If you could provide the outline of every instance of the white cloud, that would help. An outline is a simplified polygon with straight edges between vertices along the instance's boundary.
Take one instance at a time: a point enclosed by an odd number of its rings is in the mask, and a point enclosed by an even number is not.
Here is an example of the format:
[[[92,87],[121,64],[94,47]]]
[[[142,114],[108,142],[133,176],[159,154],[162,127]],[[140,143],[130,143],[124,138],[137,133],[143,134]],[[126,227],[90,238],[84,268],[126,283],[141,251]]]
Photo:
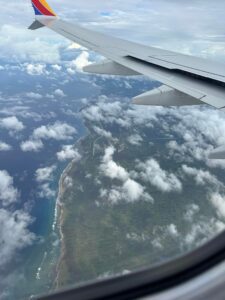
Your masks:
[[[54,91],[54,95],[60,97],[65,97],[66,96],[63,90],[59,89],[57,89]]]
[[[141,145],[142,141],[143,141],[142,137],[138,134],[132,134],[134,135],[130,135],[127,140],[128,140],[128,142],[132,145],[138,146]]]
[[[137,168],[140,172],[140,174],[138,174],[145,182],[149,182],[159,190],[163,192],[173,192],[171,191],[180,192],[182,189],[182,184],[180,180],[173,174],[168,172],[168,171],[162,169],[157,161],[153,159],[150,159],[144,162],[140,162],[137,164]]]
[[[140,184],[133,180],[129,178],[130,179],[127,179],[123,185],[123,188],[126,194],[127,196],[128,194],[128,200],[129,198],[131,202],[135,201],[141,198],[141,197],[144,193],[144,189]]]
[[[73,180],[70,176],[66,176],[63,180],[63,184],[67,187],[65,188],[69,188],[73,186]]]
[[[112,139],[112,133],[108,131],[107,131],[102,128],[95,126],[92,127],[95,132],[99,135],[104,137],[108,139]]]
[[[113,155],[115,152],[115,148],[112,146],[110,146],[105,149],[105,153],[102,160],[102,164],[100,166],[100,170],[103,175],[109,178],[114,179],[118,179],[123,184],[119,186],[113,186],[110,190],[100,189],[100,196],[103,198],[107,198],[107,200],[113,204],[115,204],[124,199],[127,202],[132,202],[140,200],[148,201],[153,202],[153,198],[147,193],[145,192],[145,188],[140,184],[131,178],[129,173],[121,166],[116,163],[113,159]]]
[[[12,146],[6,143],[0,141],[0,151],[8,151],[12,150]]]
[[[193,159],[205,162],[209,167],[213,167],[213,164],[207,159],[208,155],[213,149],[213,145],[217,147],[225,144],[225,140],[223,132],[225,131],[225,120],[224,115],[221,111],[207,107],[202,107],[198,108],[194,107],[187,108],[181,108],[174,110],[169,111],[172,118],[178,121],[172,126],[167,125],[167,131],[171,131],[177,135],[182,142],[178,144],[178,143],[174,141],[169,143],[168,146],[171,151],[171,155],[175,156],[181,160],[186,161]],[[221,167],[225,168],[225,164],[221,164]]]
[[[17,132],[22,131],[25,127],[22,122],[17,119],[17,117],[13,116],[12,117],[8,117],[6,118],[0,119],[0,127],[1,127],[8,130],[13,132],[13,131]]]
[[[212,184],[216,187],[218,188],[224,185],[215,177],[217,176],[212,175],[209,171],[205,171],[200,169],[193,168],[186,165],[182,165],[182,169],[184,173],[185,174],[193,178],[195,181],[197,185],[205,185]]]
[[[46,69],[46,65],[44,64],[32,64],[30,63],[26,65],[26,70],[29,75],[35,75],[39,76],[45,74]]]
[[[38,152],[42,149],[43,149],[44,146],[41,140],[31,140],[33,139],[26,141],[22,142],[20,146],[22,151],[25,152]]]
[[[35,239],[35,235],[29,231],[28,227],[33,221],[31,217],[24,211],[20,211],[10,212],[4,209],[0,209],[0,245],[1,243],[0,252],[0,265],[1,267],[9,262],[14,258],[18,251],[26,247],[31,245]]]
[[[75,150],[73,145],[66,145],[64,146],[63,146],[61,151],[56,154],[59,161],[65,161],[71,159],[75,160],[77,161],[81,159],[81,156],[76,148]]]
[[[39,182],[47,181],[51,181],[52,179],[53,174],[56,169],[56,167],[57,166],[53,165],[49,167],[41,168],[37,169],[35,173],[36,181]]]
[[[178,229],[177,231],[177,226],[175,224],[171,224],[167,226],[167,230],[170,236],[175,237],[175,238],[179,236]]]
[[[57,64],[55,64],[50,67],[54,68],[52,69],[56,71],[61,71],[62,69],[63,68],[59,65]]]
[[[59,141],[68,140],[72,139],[74,135],[77,132],[75,128],[67,124],[68,123],[55,122],[54,124],[50,124],[41,126],[35,129],[32,134],[29,140],[22,142],[20,146],[22,151],[27,152],[39,152],[44,146],[42,140],[53,139]]]
[[[68,72],[73,74],[76,70],[78,71],[82,71],[83,67],[88,66],[86,65],[90,65],[91,62],[89,60],[89,53],[86,51],[82,51],[80,55],[74,60],[71,62],[69,68],[68,67]]]
[[[44,183],[40,185],[39,188],[38,196],[41,198],[52,198],[56,196],[56,192],[50,188],[50,187],[49,183]]]
[[[7,206],[14,203],[18,200],[19,194],[18,190],[15,188],[14,187],[13,182],[13,178],[9,175],[7,171],[3,170],[0,170],[0,200],[3,206]]]
[[[218,193],[212,193],[214,194],[210,195],[210,199],[209,199],[212,204],[216,209],[217,215],[221,218],[225,220],[225,195],[221,195]]]
[[[53,176],[57,166],[53,165],[52,166],[43,168],[40,168],[36,170],[35,175],[36,181],[39,183],[38,190],[39,188],[38,195],[41,198],[50,198],[55,197],[56,193],[50,186],[50,182],[53,180]]]
[[[26,95],[28,98],[37,99],[37,100],[42,99],[42,95],[38,93],[30,92],[28,93],[26,93]]]
[[[219,220],[213,218],[209,219],[210,218],[204,218],[204,220],[201,220],[192,224],[191,227],[188,232],[183,238],[181,242],[181,244],[189,249],[193,249],[193,247],[197,248],[196,247],[209,241],[209,237],[211,238],[225,229],[225,224]]]
[[[66,123],[57,122],[51,125],[44,125],[34,130],[32,136],[33,138],[38,140],[43,139],[53,139],[58,141],[63,140],[67,140],[72,139],[73,135],[77,132],[75,128],[71,126]]]
[[[124,181],[128,180],[129,176],[128,172],[121,166],[116,163],[112,158],[115,151],[115,148],[111,146],[107,148],[106,148],[104,156],[102,161],[103,161],[102,165],[100,167],[101,171],[105,174],[104,175],[112,179],[118,179],[122,181]]]
[[[199,213],[200,209],[200,207],[198,205],[194,204],[189,204],[188,206],[187,204],[186,210],[184,215],[184,219],[189,222],[193,222],[193,217],[194,219],[195,215]]]

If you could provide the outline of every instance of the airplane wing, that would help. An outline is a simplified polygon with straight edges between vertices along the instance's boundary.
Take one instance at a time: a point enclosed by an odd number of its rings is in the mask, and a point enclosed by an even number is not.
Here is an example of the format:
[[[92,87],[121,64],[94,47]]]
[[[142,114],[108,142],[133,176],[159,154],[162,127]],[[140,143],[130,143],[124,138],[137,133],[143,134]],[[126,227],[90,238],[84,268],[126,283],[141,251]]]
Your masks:
[[[35,22],[30,27],[30,29],[36,29],[45,26],[49,28],[72,41],[101,54],[108,59],[99,64],[95,64],[84,67],[84,71],[91,73],[118,75],[126,75],[126,76],[143,74],[162,83],[161,87],[137,96],[133,99],[133,103],[144,105],[157,105],[172,106],[187,105],[208,104],[219,109],[225,109],[225,67],[219,63],[213,62],[199,58],[160,49],[146,46],[111,36],[78,26],[64,21],[58,18],[45,0],[32,0],[32,4],[35,12],[36,18]]]

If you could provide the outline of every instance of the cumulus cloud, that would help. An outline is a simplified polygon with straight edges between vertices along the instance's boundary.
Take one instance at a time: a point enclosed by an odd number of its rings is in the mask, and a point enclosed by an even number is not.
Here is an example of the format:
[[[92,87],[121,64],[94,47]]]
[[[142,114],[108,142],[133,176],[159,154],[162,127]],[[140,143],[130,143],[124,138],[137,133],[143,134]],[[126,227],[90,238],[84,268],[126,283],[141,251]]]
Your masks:
[[[14,203],[18,200],[19,194],[18,190],[14,187],[13,183],[13,179],[9,174],[8,172],[4,170],[0,170],[0,201],[4,207]]]
[[[199,213],[200,209],[200,207],[196,204],[189,204],[188,206],[187,204],[186,210],[184,214],[184,218],[186,221],[193,222],[194,217]]]
[[[104,130],[104,129],[97,126],[94,126],[92,127],[95,132],[99,135],[108,139],[112,139],[112,133],[108,131]]]
[[[132,134],[134,135],[130,135],[127,140],[128,140],[128,142],[132,145],[138,146],[141,145],[142,141],[143,141],[142,137],[138,134]]]
[[[65,97],[66,96],[63,90],[59,89],[57,89],[54,91],[54,95],[60,97]]]
[[[218,193],[212,193],[214,194],[210,195],[210,199],[209,199],[213,206],[215,207],[217,215],[224,220],[225,220],[225,195],[222,195]]]
[[[177,231],[177,226],[175,224],[171,224],[167,226],[167,229],[170,236],[175,237],[175,238],[179,236],[178,229]]]
[[[44,145],[41,140],[34,140],[30,139],[32,140],[28,140],[21,143],[20,147],[23,152],[39,152],[42,148],[43,150]]]
[[[12,150],[12,146],[8,144],[1,141],[0,142],[0,151],[8,151]]]
[[[144,189],[140,184],[133,180],[129,178],[124,182],[123,187],[123,188],[125,192],[128,196],[128,199],[132,200],[130,201],[132,202],[137,200],[141,198],[141,197],[144,193]]]
[[[107,190],[103,189],[100,190],[100,194],[101,198],[105,198],[113,204],[115,204],[124,199],[127,202],[132,202],[140,200],[148,201],[153,202],[153,198],[147,193],[146,194],[145,189],[141,184],[130,178],[130,175],[127,170],[118,164],[113,160],[113,156],[115,152],[115,148],[112,146],[110,146],[105,149],[104,157],[103,155],[102,163],[100,166],[100,170],[103,175],[111,179],[116,179],[121,181],[121,185],[117,186],[113,185],[112,188]]]
[[[45,64],[32,64],[30,63],[26,65],[26,70],[29,75],[40,75],[38,76],[45,74],[46,66]]]
[[[82,51],[80,55],[74,60],[71,62],[68,68],[69,69],[67,69],[70,74],[74,74],[75,72],[76,71],[80,71],[78,72],[82,71],[83,67],[88,65],[92,62],[89,61],[89,53],[86,51]]]
[[[38,93],[30,92],[28,93],[26,93],[26,95],[28,98],[35,99],[37,100],[42,99],[42,95]]]
[[[35,240],[35,234],[29,231],[28,227],[33,221],[31,217],[27,213],[23,211],[19,211],[11,212],[4,209],[0,209],[0,245],[1,243],[0,252],[0,267],[2,267],[13,259],[19,250],[31,245]]]
[[[62,67],[60,65],[56,64],[55,64],[51,66],[53,70],[57,71],[61,71],[62,69]]]
[[[35,129],[30,137],[28,141],[23,141],[20,146],[21,150],[25,152],[38,152],[43,149],[44,146],[43,141],[44,140],[52,139],[58,141],[70,140],[77,132],[75,128],[66,123],[59,122],[55,122],[54,124],[43,125]]]
[[[106,99],[100,98],[96,104],[86,107],[82,112],[83,117],[88,120],[94,122],[96,127],[100,122],[103,124],[115,124],[125,128],[139,128],[137,129],[148,128],[157,129],[158,132],[163,132],[164,137],[168,136],[172,140],[167,143],[168,152],[166,156],[177,161],[188,163],[193,162],[196,160],[204,162],[209,167],[214,168],[219,167],[225,169],[225,162],[221,160],[216,161],[208,159],[208,155],[214,147],[225,145],[224,130],[225,132],[225,120],[224,113],[218,110],[206,106],[200,107],[183,107],[174,109],[158,107],[145,108],[141,107],[129,106],[125,103],[120,103],[117,101],[111,103]],[[131,142],[137,142],[133,136]]]
[[[52,198],[56,196],[56,192],[52,189],[50,187],[49,183],[44,183],[40,185],[39,188],[38,196],[41,198]]]
[[[67,187],[65,188],[69,188],[73,186],[73,180],[70,176],[66,176],[63,180],[63,184]]]
[[[146,182],[149,182],[159,190],[163,192],[173,192],[171,191],[180,192],[182,189],[182,184],[180,180],[173,174],[168,172],[168,171],[162,169],[157,161],[153,159],[150,159],[144,162],[140,162],[137,164],[137,168],[140,172],[139,176]]]
[[[25,127],[22,122],[17,119],[17,117],[13,116],[11,117],[9,117],[0,119],[0,127],[8,130],[12,132],[17,132],[22,131]]]
[[[219,220],[214,218],[208,219],[210,218],[204,218],[204,219],[197,222],[194,222],[188,232],[183,238],[181,242],[181,246],[183,246],[187,249],[193,249],[193,247],[196,247],[205,243],[208,242],[209,238],[214,236],[219,233],[225,229],[225,224]]]
[[[51,165],[53,166],[42,168],[40,168],[36,170],[35,175],[37,182],[50,181],[52,180],[52,176],[54,171],[55,171],[56,167],[55,165]]]
[[[40,126],[42,127],[36,128],[33,132],[32,137],[37,140],[44,139],[44,140],[49,139],[53,139],[58,141],[63,140],[67,140],[72,139],[72,136],[77,132],[75,128],[71,126],[66,123],[57,122],[51,125],[50,124],[45,126],[46,125]]]
[[[207,158],[209,153],[212,151],[214,144],[217,147],[225,144],[225,139],[223,133],[225,129],[225,120],[224,115],[221,111],[207,107],[202,107],[198,108],[194,107],[188,108],[182,108],[174,110],[169,111],[169,113],[176,121],[173,125],[167,126],[166,130],[174,132],[180,139],[178,139],[182,142],[173,141],[168,144],[169,149],[172,156],[177,158],[182,161],[191,161],[196,160],[205,162],[209,167],[213,167],[213,163]],[[220,167],[224,168],[225,164],[220,162]]]
[[[53,179],[53,176],[57,166],[53,165],[48,167],[42,168],[40,168],[36,170],[35,175],[36,180],[39,184],[39,189],[38,196],[41,198],[51,198],[55,196],[56,194],[56,192],[50,187],[50,183]]]
[[[78,161],[81,159],[81,156],[76,148],[75,150],[73,145],[65,145],[61,148],[63,149],[56,154],[59,161],[65,161],[71,159]]]
[[[113,159],[113,155],[115,151],[115,147],[111,146],[105,149],[105,153],[103,157],[102,162],[103,162],[100,168],[104,175],[112,179],[118,179],[122,181],[124,181],[128,180],[129,176],[128,172],[121,166],[116,163]]]
[[[206,185],[211,184],[218,188],[223,185],[217,178],[208,171],[206,171],[187,166],[188,165],[182,165],[182,169],[184,173],[185,174],[193,178],[195,181],[197,185]]]

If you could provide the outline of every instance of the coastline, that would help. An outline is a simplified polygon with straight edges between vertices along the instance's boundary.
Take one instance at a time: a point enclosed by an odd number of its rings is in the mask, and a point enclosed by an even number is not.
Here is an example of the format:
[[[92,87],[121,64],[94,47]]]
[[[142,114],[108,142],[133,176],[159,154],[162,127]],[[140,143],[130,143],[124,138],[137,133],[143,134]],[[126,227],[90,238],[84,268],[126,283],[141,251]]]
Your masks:
[[[56,202],[55,215],[55,219],[52,227],[54,231],[56,231],[59,236],[60,242],[60,254],[56,268],[56,276],[53,285],[53,289],[57,291],[60,287],[59,282],[61,266],[62,265],[65,254],[65,249],[64,236],[62,228],[64,220],[64,205],[63,201],[62,201],[65,190],[64,181],[73,166],[76,162],[75,158],[73,160],[69,162],[69,163],[62,173],[59,180],[58,187],[59,185],[58,192],[58,196]],[[74,145],[79,149],[79,146],[81,142],[89,133],[88,128],[84,135],[78,139]]]
[[[59,182],[58,196],[56,202],[56,210],[55,215],[56,219],[54,222],[53,227],[55,224],[54,230],[57,230],[60,238],[60,251],[60,255],[56,268],[56,276],[54,284],[54,289],[58,289],[59,288],[59,284],[60,268],[65,252],[64,235],[62,229],[64,218],[63,216],[64,212],[63,206],[64,206],[63,202],[60,200],[64,197],[63,196],[65,189],[64,184],[63,184],[65,179],[75,160],[72,160],[67,166],[64,170],[60,177]]]

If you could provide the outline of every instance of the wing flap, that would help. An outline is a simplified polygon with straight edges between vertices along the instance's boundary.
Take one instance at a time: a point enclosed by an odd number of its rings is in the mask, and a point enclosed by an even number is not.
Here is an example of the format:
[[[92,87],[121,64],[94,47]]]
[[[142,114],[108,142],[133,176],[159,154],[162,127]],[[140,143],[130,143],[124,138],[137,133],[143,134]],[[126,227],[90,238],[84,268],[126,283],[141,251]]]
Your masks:
[[[131,76],[136,75],[141,75],[135,71],[117,63],[112,61],[106,60],[105,60],[100,63],[92,64],[84,67],[83,70],[84,71],[90,73],[102,74],[109,75]]]
[[[225,76],[224,67],[217,63],[212,63],[203,59],[180,54],[174,54],[172,55],[155,55],[139,56],[140,55],[134,56],[138,59],[141,59],[152,64],[163,67],[170,70],[182,71],[200,76],[214,80],[217,80],[225,83]]]
[[[160,87],[147,92],[137,96],[133,99],[133,104],[142,105],[164,106],[180,106],[193,105],[197,105],[202,104],[202,102],[188,95],[173,89],[167,86],[164,85]]]

